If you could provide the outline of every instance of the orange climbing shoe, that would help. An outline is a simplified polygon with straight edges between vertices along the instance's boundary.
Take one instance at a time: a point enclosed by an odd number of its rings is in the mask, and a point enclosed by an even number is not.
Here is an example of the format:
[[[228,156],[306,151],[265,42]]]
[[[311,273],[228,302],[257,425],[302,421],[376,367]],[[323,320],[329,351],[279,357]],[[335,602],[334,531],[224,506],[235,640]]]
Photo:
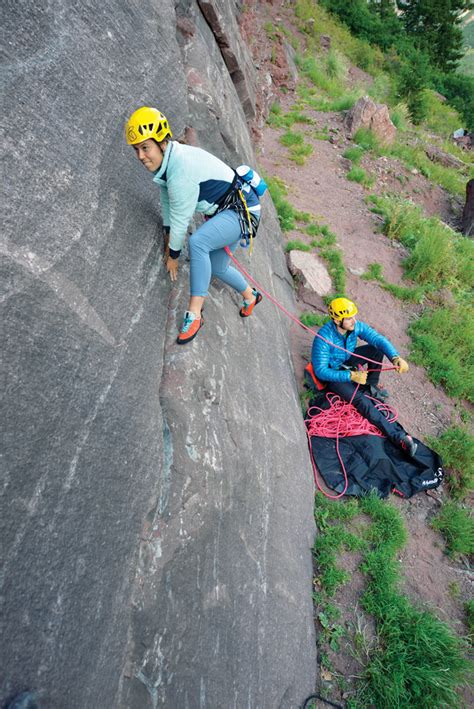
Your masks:
[[[186,311],[181,329],[177,339],[177,344],[185,344],[193,340],[204,323],[204,320],[201,312],[201,316],[199,319],[193,312]]]
[[[253,290],[254,300],[249,303],[248,301],[244,300],[244,306],[240,309],[239,313],[242,318],[247,317],[251,315],[255,306],[260,303],[263,297],[262,294],[255,289],[251,289]]]

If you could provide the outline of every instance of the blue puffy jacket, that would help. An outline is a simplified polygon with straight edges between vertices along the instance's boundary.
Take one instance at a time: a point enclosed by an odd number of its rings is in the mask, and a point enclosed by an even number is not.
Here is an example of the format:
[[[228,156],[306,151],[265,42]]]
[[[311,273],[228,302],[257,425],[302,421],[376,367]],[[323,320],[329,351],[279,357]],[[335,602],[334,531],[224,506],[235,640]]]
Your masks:
[[[312,364],[315,375],[322,381],[336,381],[341,382],[350,381],[350,371],[338,369],[351,355],[357,347],[357,339],[359,338],[379,349],[391,360],[399,354],[389,340],[362,321],[356,321],[354,330],[345,336],[339,333],[334,322],[330,321],[320,328],[318,333],[331,343],[343,348],[347,351],[332,346],[318,337],[314,338],[312,349]],[[364,360],[360,359],[363,365]]]

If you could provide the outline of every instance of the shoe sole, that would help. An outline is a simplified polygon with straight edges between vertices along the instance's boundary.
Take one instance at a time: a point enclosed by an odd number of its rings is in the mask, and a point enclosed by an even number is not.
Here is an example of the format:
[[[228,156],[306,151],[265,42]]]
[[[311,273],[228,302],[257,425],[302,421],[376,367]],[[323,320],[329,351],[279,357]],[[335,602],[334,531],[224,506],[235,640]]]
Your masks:
[[[193,335],[188,338],[179,340],[179,335],[176,341],[177,345],[183,345],[187,344],[193,340],[197,335],[204,324],[204,320],[201,316],[201,322],[200,326]]]
[[[243,308],[240,309],[239,314],[242,318],[245,318],[251,316],[255,307],[262,301],[263,297],[261,293],[258,293],[256,299],[255,303],[253,304],[251,312],[247,314],[242,313]]]

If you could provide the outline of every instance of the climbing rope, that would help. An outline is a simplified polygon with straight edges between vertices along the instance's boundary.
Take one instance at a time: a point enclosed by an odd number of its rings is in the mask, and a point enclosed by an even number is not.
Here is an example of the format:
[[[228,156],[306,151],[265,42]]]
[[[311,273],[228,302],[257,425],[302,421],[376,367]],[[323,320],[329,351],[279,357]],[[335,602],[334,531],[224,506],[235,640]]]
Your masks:
[[[248,280],[254,284],[261,293],[262,293],[278,308],[301,327],[311,333],[312,335],[321,339],[328,344],[336,348],[348,353],[353,356],[373,364],[379,365],[380,363],[362,355],[351,352],[345,348],[334,343],[326,339],[317,332],[304,324],[296,317],[292,314],[258,283],[237,260],[227,245],[224,249],[226,253]],[[396,370],[397,368],[393,366],[378,370],[383,371]]]
[[[384,438],[383,434],[372,424],[359,413],[352,404],[353,399],[359,387],[357,384],[350,402],[346,402],[336,394],[328,392],[326,398],[330,405],[329,410],[314,406],[308,410],[309,418],[305,420],[309,448],[314,480],[317,487],[325,496],[331,499],[339,499],[346,493],[348,486],[348,478],[346,469],[339,450],[339,438],[361,435],[374,435]],[[334,495],[327,493],[321,486],[318,479],[318,472],[312,455],[311,436],[316,436],[336,439],[336,451],[341,467],[344,478],[344,487],[341,493]],[[373,401],[376,407],[387,419],[391,423],[398,419],[398,413],[394,409],[366,394],[367,398]],[[312,414],[313,410],[319,413]]]
[[[357,384],[350,402],[343,401],[337,395],[326,394],[331,407],[325,410],[319,409],[319,414],[312,416],[305,421],[306,426],[314,479],[317,487],[325,496],[331,499],[338,499],[346,493],[348,485],[348,476],[339,449],[339,438],[352,435],[375,435],[383,437],[382,433],[359,414],[352,404],[354,398],[359,388]],[[336,450],[344,476],[344,490],[337,495],[329,495],[319,484],[317,470],[311,452],[311,435],[330,437],[336,438]],[[396,370],[396,366],[379,368],[380,363],[367,357],[348,350],[328,340],[302,322],[292,314],[258,283],[237,260],[227,246],[225,248],[226,253],[244,275],[251,282],[278,308],[301,327],[333,347],[340,349],[355,357],[376,365],[378,371],[387,371]],[[366,394],[367,398],[375,402],[376,407],[385,415],[389,422],[397,421],[398,413],[393,409]],[[313,409],[318,409],[318,407],[312,407],[308,413]],[[368,372],[376,370],[367,369]]]

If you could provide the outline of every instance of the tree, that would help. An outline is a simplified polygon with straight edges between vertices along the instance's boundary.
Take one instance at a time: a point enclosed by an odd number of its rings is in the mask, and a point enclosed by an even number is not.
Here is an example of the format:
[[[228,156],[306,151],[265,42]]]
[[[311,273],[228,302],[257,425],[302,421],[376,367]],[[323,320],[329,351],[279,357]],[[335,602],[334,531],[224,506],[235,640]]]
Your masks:
[[[398,0],[398,5],[402,13],[402,17],[407,33],[414,38],[416,46],[428,53],[433,64],[444,72],[454,71],[459,60],[463,55],[463,40],[462,31],[460,27],[462,14],[466,11],[474,8],[473,0]]]
[[[430,69],[428,56],[421,51],[412,49],[407,54],[406,59],[400,67],[398,79],[398,86],[400,94],[405,100],[407,104],[410,117],[415,124],[419,124],[426,116],[427,107],[425,90],[429,80]]]

